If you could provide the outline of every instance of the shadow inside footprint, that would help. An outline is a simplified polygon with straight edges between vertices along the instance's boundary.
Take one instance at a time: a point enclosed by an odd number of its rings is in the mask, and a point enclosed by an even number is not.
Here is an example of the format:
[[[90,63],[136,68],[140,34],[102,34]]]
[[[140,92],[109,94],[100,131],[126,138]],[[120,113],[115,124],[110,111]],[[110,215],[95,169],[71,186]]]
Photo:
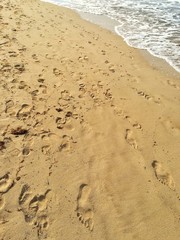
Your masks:
[[[3,194],[9,191],[14,185],[14,180],[11,178],[9,173],[6,173],[4,176],[0,177],[0,194]]]
[[[125,139],[129,145],[135,149],[138,149],[138,146],[136,140],[132,137],[133,133],[132,130],[128,129],[126,129],[125,138]]]
[[[87,228],[91,231],[93,230],[94,224],[93,218],[94,214],[90,201],[91,188],[86,184],[82,184],[79,189],[79,193],[77,199],[77,216],[80,222]]]
[[[161,163],[155,160],[152,162],[152,166],[154,169],[156,178],[163,184],[167,186],[172,190],[175,191],[175,183],[173,178],[170,173],[163,168]]]

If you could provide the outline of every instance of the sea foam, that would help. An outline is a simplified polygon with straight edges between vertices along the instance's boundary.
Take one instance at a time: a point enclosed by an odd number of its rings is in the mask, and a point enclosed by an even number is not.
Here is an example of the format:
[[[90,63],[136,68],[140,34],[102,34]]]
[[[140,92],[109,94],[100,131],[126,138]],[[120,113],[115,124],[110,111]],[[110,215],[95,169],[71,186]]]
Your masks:
[[[90,1],[82,0],[44,0],[44,1],[67,7],[82,12],[103,15],[117,21],[117,25],[115,27],[115,32],[119,35],[123,37],[127,44],[133,47],[144,49],[148,50],[152,55],[159,57],[165,60],[175,69],[180,73],[180,0],[125,0],[127,1],[121,0],[88,0]]]

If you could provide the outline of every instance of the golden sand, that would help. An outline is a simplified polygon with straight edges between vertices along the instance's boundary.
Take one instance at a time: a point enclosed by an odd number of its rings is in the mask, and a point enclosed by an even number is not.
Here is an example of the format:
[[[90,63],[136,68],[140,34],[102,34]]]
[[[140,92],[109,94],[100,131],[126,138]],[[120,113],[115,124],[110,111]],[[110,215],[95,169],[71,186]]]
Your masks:
[[[57,240],[178,240],[180,239],[180,114],[180,79],[171,77],[150,66],[136,49],[128,47],[121,38],[110,32],[83,20],[75,13],[70,10],[34,0],[2,0],[0,6],[0,110],[1,114],[0,125],[0,240],[36,240],[40,239]]]

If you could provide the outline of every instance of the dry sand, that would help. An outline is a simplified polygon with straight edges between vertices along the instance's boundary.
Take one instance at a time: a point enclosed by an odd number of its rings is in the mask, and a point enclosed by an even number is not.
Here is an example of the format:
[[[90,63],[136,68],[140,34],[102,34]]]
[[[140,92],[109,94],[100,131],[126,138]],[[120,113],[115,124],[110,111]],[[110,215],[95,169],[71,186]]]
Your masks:
[[[35,240],[39,239],[58,240],[132,240],[180,240],[180,83],[180,79],[165,75],[148,64],[136,49],[128,47],[121,38],[110,32],[83,20],[75,13],[69,10],[34,0],[21,1],[15,0],[2,0],[0,6],[0,110],[1,114],[0,125],[0,240]]]

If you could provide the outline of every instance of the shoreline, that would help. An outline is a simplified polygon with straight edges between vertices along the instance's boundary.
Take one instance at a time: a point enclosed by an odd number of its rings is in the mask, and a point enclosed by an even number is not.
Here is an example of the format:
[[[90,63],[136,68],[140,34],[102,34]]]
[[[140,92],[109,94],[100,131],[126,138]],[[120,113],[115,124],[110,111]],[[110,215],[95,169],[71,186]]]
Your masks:
[[[180,79],[180,73],[175,69],[165,60],[163,58],[157,57],[153,55],[146,50],[139,49],[139,50],[144,58],[150,65],[152,67],[158,70],[163,73],[169,77],[171,77],[172,76],[173,78]]]
[[[165,72],[169,77],[172,76],[178,79],[179,78],[180,80],[180,72],[177,71],[173,66],[164,59],[160,57],[158,57],[154,55],[147,50],[133,47],[134,46],[129,45],[121,35],[117,34],[114,28],[118,23],[117,21],[105,16],[88,13],[81,12],[74,9],[70,9],[76,12],[85,20],[100,26],[105,29],[109,30],[118,36],[130,47],[136,49],[141,53],[145,60],[149,62],[150,65],[158,70],[158,68],[161,72]]]
[[[172,76],[178,79],[179,78],[180,80],[180,72],[179,72],[169,63],[164,59],[162,57],[158,57],[149,52],[148,50],[134,47],[128,44],[124,38],[115,31],[115,26],[118,25],[118,21],[114,20],[107,16],[94,14],[92,13],[86,13],[69,7],[65,7],[66,8],[71,10],[75,12],[79,15],[81,16],[81,18],[92,23],[102,27],[103,28],[109,30],[121,38],[129,47],[139,50],[142,55],[146,61],[148,61],[152,67],[153,67],[160,70],[162,72],[164,72],[170,77],[172,73]],[[53,4],[60,7],[63,7],[65,6],[54,3],[48,2],[47,3]],[[46,1],[41,0],[43,1],[41,2],[46,2]]]
[[[73,10],[36,0],[4,0],[0,5],[0,48],[1,55],[0,72],[0,111],[1,115],[0,128],[0,238],[4,240],[46,240],[105,240],[157,239],[162,240],[179,240],[180,232],[180,204],[179,150],[180,127],[179,119],[180,113],[180,82],[177,78],[151,66],[144,58],[139,50],[130,47],[118,36],[111,31],[83,19]]]
[[[81,12],[74,9],[70,9],[76,12],[85,20],[100,26],[103,28],[111,31],[118,36],[130,47],[136,49],[141,53],[144,58],[150,65],[151,66],[158,70],[165,73],[170,77],[172,76],[178,79],[180,79],[180,72],[179,72],[169,63],[164,59],[160,57],[158,57],[149,52],[148,50],[137,48],[134,47],[129,45],[121,35],[117,34],[114,28],[118,23],[117,21],[105,16],[88,13]]]

